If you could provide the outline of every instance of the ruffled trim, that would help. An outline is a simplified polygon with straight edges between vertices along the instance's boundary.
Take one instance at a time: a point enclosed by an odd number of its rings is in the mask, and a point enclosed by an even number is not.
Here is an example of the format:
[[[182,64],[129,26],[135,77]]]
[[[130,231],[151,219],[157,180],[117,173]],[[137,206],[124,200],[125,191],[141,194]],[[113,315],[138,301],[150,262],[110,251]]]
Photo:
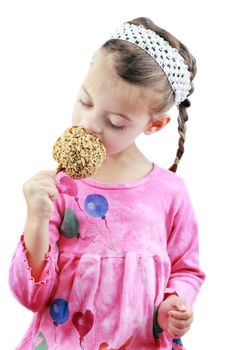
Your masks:
[[[24,235],[23,234],[20,238],[21,248],[22,246],[23,259],[28,276],[28,279],[32,281],[32,283],[39,286],[47,283],[47,282],[50,277],[50,269],[52,256],[51,255],[51,247],[49,244],[49,249],[45,256],[45,265],[41,274],[40,279],[39,281],[36,281],[34,277],[32,275],[32,269],[29,264],[28,259],[28,255],[27,257],[28,252],[26,248],[24,239]]]

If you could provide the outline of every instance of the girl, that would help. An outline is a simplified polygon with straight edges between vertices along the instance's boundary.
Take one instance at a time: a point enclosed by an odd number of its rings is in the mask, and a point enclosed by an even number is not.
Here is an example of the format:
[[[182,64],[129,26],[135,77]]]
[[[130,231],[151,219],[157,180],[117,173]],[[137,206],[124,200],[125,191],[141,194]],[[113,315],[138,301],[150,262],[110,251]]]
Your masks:
[[[187,98],[193,91],[193,79],[196,73],[195,60],[186,47],[173,36],[146,18],[139,18],[122,25],[94,55],[88,72],[74,106],[72,124],[83,126],[101,139],[107,149],[107,157],[97,172],[89,178],[74,181],[61,171],[57,176],[51,171],[42,171],[30,179],[23,187],[28,210],[25,229],[13,258],[10,270],[10,286],[16,298],[26,307],[34,312],[33,320],[18,349],[117,350],[184,349],[180,338],[188,331],[193,319],[192,307],[205,275],[200,269],[198,257],[198,237],[197,224],[189,195],[183,180],[174,173],[184,151],[185,123],[188,118],[186,109],[191,105]],[[135,140],[140,133],[151,134],[163,128],[171,120],[167,112],[175,103],[179,111],[179,147],[175,161],[170,170],[166,170],[148,160],[136,146]]]

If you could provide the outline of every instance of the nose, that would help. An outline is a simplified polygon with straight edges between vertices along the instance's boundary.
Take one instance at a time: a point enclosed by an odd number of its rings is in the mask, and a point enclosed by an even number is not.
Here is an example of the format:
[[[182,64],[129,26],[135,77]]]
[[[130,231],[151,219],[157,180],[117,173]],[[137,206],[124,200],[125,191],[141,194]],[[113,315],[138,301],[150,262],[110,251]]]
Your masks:
[[[88,124],[87,126],[83,125],[83,126],[87,131],[92,133],[96,135],[97,136],[99,136],[101,133],[101,129],[99,128],[93,123],[91,125],[87,123]]]
[[[102,129],[98,122],[94,116],[91,117],[86,115],[84,117],[84,114],[81,118],[75,119],[73,117],[73,125],[78,125],[86,129],[87,131],[92,133],[99,137],[102,133]]]

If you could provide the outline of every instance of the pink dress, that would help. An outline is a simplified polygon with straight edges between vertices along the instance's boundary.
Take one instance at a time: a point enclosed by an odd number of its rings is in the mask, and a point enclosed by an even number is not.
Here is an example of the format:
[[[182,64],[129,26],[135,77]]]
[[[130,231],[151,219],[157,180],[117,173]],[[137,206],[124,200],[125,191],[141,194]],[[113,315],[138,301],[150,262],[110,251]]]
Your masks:
[[[14,255],[10,270],[10,286],[13,294],[25,307],[34,312],[32,322],[17,350],[45,350],[49,349],[66,350],[156,350],[172,350],[184,349],[179,338],[174,340],[165,332],[161,332],[156,322],[156,309],[163,300],[165,295],[174,293],[185,298],[189,304],[193,303],[205,277],[199,266],[198,249],[198,231],[194,211],[184,181],[174,173],[153,164],[153,168],[148,175],[138,180],[123,184],[101,183],[89,178],[78,180],[72,180],[63,173],[57,175],[57,186],[60,192],[56,200],[54,214],[50,221],[50,248],[46,258],[46,263],[39,282],[32,278],[22,235]]]

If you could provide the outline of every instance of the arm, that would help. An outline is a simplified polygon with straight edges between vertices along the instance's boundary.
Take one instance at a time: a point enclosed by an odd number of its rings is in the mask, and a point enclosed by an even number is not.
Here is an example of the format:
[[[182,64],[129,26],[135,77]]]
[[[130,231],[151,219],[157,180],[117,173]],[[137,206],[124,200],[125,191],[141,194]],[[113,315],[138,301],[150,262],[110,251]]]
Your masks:
[[[191,306],[195,300],[201,286],[205,278],[205,274],[201,271],[199,263],[198,227],[194,212],[187,189],[184,185],[181,197],[180,203],[177,211],[174,217],[171,232],[168,238],[167,248],[171,263],[171,271],[165,292],[165,297],[171,294],[176,294],[186,300]]]
[[[201,270],[199,264],[198,233],[198,227],[187,189],[184,185],[178,205],[176,205],[175,215],[173,217],[170,233],[167,244],[168,253],[171,263],[171,270],[169,279],[164,294],[164,299],[158,308],[156,316],[154,320],[154,333],[155,339],[159,339],[159,335],[164,329],[173,338],[177,338],[183,336],[189,329],[193,320],[193,312],[192,305],[205,278],[204,274]]]
[[[39,311],[45,304],[48,300],[55,286],[57,278],[57,259],[58,255],[57,242],[59,235],[58,229],[61,221],[58,208],[59,203],[58,199],[55,204],[51,201],[56,197],[55,181],[50,178],[48,183],[48,177],[45,181],[44,172],[41,181],[41,172],[40,174],[40,181],[33,180],[36,185],[37,190],[29,191],[32,204],[29,203],[28,195],[25,196],[28,204],[28,216],[24,233],[17,247],[11,263],[9,274],[9,282],[12,292],[19,302],[32,311]],[[43,201],[38,200],[38,193],[43,194],[44,199],[44,205],[40,205]],[[41,183],[46,186],[47,198],[41,188]],[[38,190],[38,182],[40,182],[40,190]],[[45,208],[46,215],[42,215]],[[35,203],[39,204],[34,207]],[[51,187],[48,189],[49,183]],[[49,218],[53,212],[51,219]],[[46,177],[49,176],[47,172]],[[28,182],[31,184],[32,180]]]

